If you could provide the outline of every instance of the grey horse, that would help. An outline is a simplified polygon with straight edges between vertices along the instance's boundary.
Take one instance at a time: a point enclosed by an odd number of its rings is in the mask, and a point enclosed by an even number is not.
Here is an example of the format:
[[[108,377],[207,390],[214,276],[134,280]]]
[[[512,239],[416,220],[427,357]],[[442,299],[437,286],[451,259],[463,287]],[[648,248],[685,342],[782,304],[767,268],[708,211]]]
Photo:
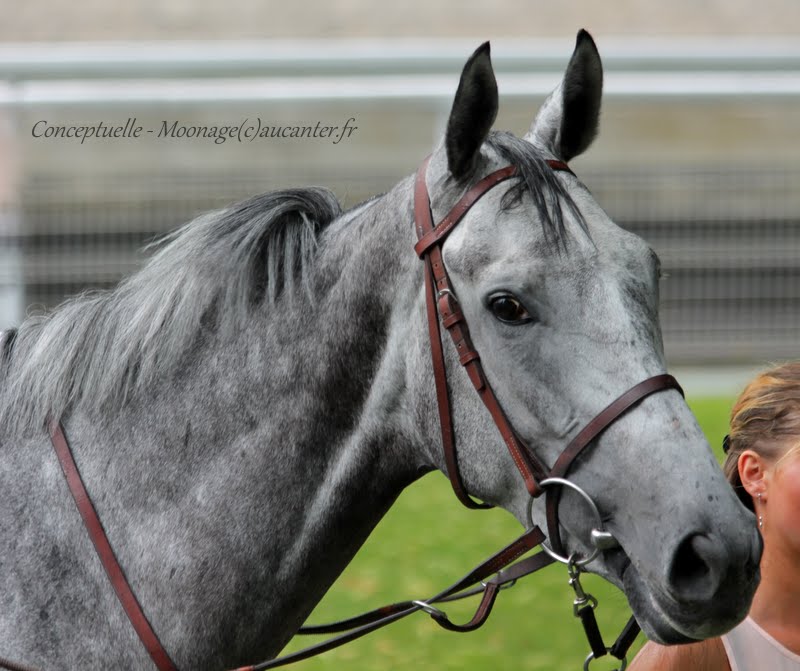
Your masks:
[[[80,470],[120,564],[163,646],[180,669],[229,669],[279,653],[405,487],[430,470],[444,469],[427,332],[421,264],[414,253],[412,176],[344,214],[329,190],[308,188],[271,192],[198,218],[165,239],[145,267],[110,291],[83,294],[6,332],[0,350],[0,656],[44,669],[153,668],[116,598],[79,517],[45,429],[48,418],[61,419]],[[444,260],[489,380],[514,428],[544,463],[551,463],[582,425],[624,390],[666,369],[658,318],[659,260],[647,243],[615,225],[573,174],[549,169],[545,159],[568,161],[588,148],[597,131],[603,71],[593,40],[582,30],[562,82],[547,100],[524,138],[491,130],[499,101],[487,45],[478,49],[465,65],[443,141],[432,153],[426,180],[437,221],[477,178],[512,163],[520,175],[491,190],[468,214],[444,245]],[[605,551],[588,567],[623,589],[648,637],[668,645],[719,635],[744,617],[757,583],[760,541],[752,520],[726,482],[691,412],[676,390],[650,396],[611,426],[573,467],[569,478],[591,495],[620,546]],[[445,346],[461,475],[469,494],[506,509],[528,527],[530,495],[448,341]],[[560,504],[563,543],[578,552],[588,552],[591,520],[580,497],[566,489]],[[531,515],[542,526],[544,511],[538,499]]]

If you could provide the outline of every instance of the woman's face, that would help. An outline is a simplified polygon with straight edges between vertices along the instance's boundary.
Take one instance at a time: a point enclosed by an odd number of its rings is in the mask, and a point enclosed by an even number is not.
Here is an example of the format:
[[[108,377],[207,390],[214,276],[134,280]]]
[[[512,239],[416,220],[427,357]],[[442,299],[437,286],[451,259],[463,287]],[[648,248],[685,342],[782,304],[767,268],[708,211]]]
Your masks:
[[[777,462],[769,471],[768,497],[763,508],[764,526],[762,532],[768,544],[771,540],[785,544],[788,551],[800,558],[800,451],[794,450],[789,456]]]

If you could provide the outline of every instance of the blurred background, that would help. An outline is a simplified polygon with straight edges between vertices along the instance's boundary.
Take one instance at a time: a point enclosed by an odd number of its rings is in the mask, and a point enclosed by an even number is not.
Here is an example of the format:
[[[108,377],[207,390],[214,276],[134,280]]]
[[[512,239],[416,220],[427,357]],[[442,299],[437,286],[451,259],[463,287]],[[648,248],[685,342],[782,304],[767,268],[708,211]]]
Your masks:
[[[125,3],[54,0],[0,1],[0,330],[87,287],[108,288],[143,263],[142,245],[204,211],[256,193],[292,185],[326,184],[349,206],[386,189],[413,170],[440,138],[464,61],[479,44],[489,38],[502,101],[496,128],[524,133],[545,96],[559,81],[580,27],[592,32],[606,65],[606,86],[599,139],[572,167],[616,222],[646,238],[659,254],[668,277],[662,284],[661,312],[668,360],[692,395],[716,394],[723,409],[753,369],[778,359],[796,358],[800,319],[800,5],[794,0],[672,0],[668,3],[633,0],[554,2],[522,0],[392,3],[340,0],[274,3],[251,0],[130,0]],[[577,668],[584,646],[570,618],[567,588],[557,582],[565,619],[538,647],[526,646],[527,631],[513,655],[497,631],[466,645],[466,657],[451,658],[453,639],[429,626],[407,628],[407,645],[387,633],[361,651],[336,653],[305,668],[374,668],[382,658],[393,669],[436,661],[437,668],[482,668],[497,655],[521,669]],[[349,120],[356,128],[348,138],[271,138],[220,143],[200,138],[158,137],[163,123],[185,127],[250,123],[275,126],[341,126]],[[390,539],[416,533],[427,506],[406,508],[398,527],[381,527],[366,548],[388,572],[398,570]],[[139,126],[155,131],[133,138],[79,140],[33,137],[47,126]],[[345,580],[344,607],[357,597],[373,607],[384,583],[402,582],[367,563]],[[453,569],[443,560],[416,567],[402,580],[427,595],[416,574],[443,569],[442,587],[470,568],[458,554]],[[714,410],[704,422],[716,441],[724,431],[724,411]],[[445,493],[436,506],[456,508],[444,484],[433,494],[417,495],[415,505]],[[425,534],[427,540],[450,536],[454,524],[449,517],[440,530]],[[426,646],[430,635],[444,651],[438,656]]]
[[[290,185],[323,184],[333,188],[347,206],[386,189],[414,169],[440,136],[464,60],[481,41],[491,39],[502,100],[497,127],[523,134],[544,97],[558,82],[581,26],[594,34],[608,73],[599,141],[573,167],[618,224],[643,235],[659,253],[669,277],[664,283],[661,310],[670,365],[752,365],[795,356],[800,323],[800,153],[795,139],[800,125],[800,6],[795,2],[675,1],[662,6],[649,2],[449,2],[371,3],[355,0],[295,3],[140,0],[121,4],[35,0],[19,3],[1,1],[0,56],[0,327],[16,323],[33,306],[50,306],[86,286],[108,287],[138,266],[141,244],[202,212],[255,193]],[[163,125],[237,125],[247,120],[271,126],[343,125],[348,118],[358,129],[335,145],[330,138],[275,138],[217,144],[211,139],[157,137]],[[34,124],[124,126],[128,119],[155,132],[136,138],[77,140],[33,137]]]

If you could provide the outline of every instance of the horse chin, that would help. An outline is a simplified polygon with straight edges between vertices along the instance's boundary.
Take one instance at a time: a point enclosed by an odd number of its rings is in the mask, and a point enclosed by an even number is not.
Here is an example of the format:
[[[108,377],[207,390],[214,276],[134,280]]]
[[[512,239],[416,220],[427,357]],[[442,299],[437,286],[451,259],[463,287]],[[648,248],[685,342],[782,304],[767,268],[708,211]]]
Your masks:
[[[702,612],[696,606],[690,607],[657,592],[650,588],[632,563],[628,561],[622,573],[622,583],[634,616],[649,640],[664,645],[685,644],[719,636],[730,630],[745,618],[749,608],[749,602],[739,599],[740,603],[712,604]]]

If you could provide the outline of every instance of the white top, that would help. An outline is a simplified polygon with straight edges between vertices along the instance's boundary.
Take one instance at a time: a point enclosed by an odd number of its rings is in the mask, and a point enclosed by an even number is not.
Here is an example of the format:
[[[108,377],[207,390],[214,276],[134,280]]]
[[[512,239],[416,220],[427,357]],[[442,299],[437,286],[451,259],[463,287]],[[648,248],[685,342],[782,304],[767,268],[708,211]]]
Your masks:
[[[732,671],[800,671],[800,655],[794,653],[780,643],[763,629],[748,616],[745,620],[727,634],[721,637]]]

